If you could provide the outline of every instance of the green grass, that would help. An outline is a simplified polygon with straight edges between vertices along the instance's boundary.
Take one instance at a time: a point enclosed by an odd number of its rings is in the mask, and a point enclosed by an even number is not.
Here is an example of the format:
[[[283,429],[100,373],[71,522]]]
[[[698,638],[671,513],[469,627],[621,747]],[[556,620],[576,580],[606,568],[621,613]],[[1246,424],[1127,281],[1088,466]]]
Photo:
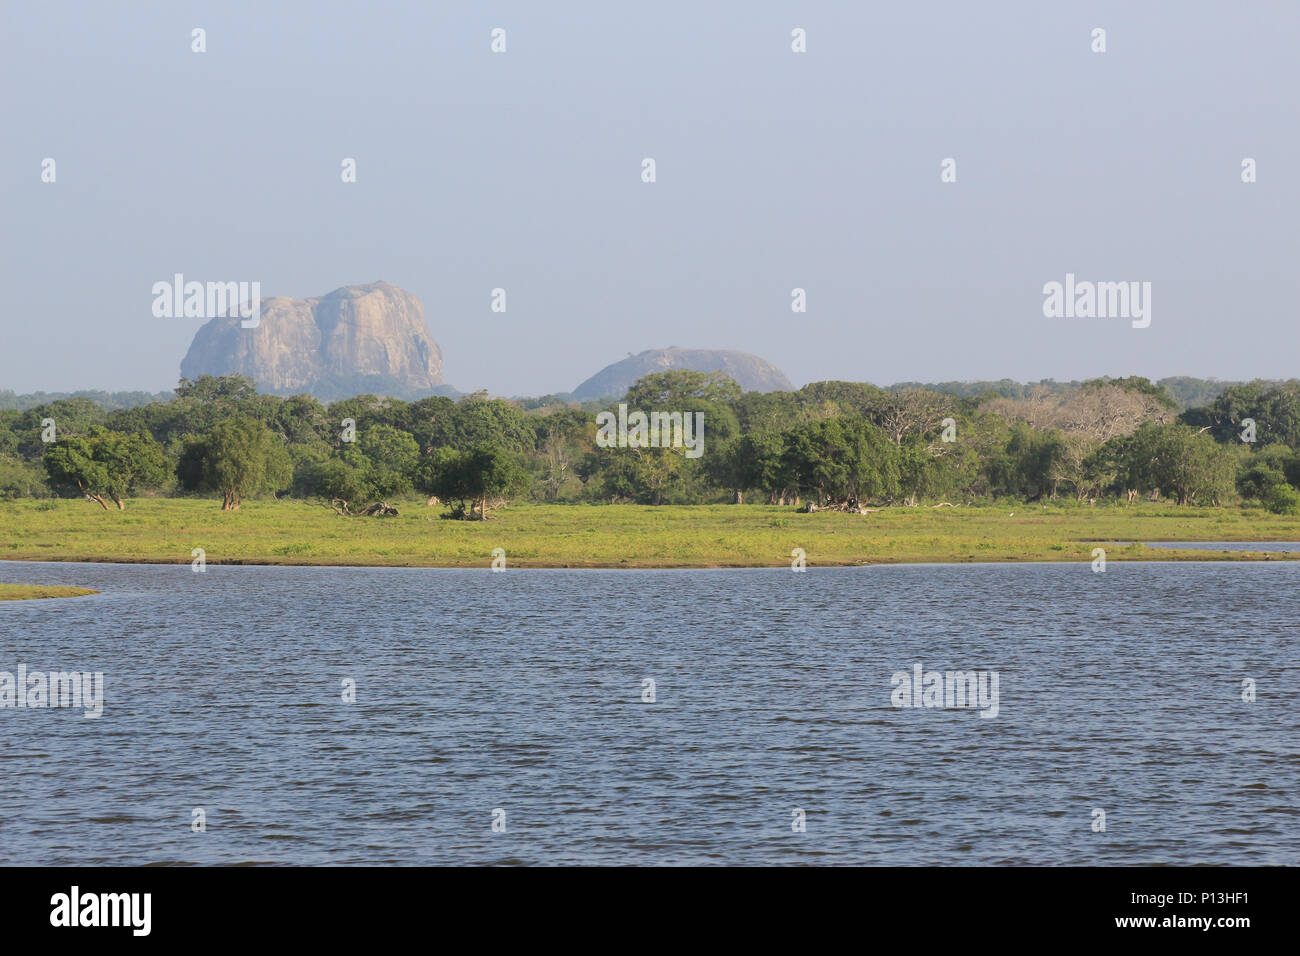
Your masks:
[[[825,512],[801,515],[791,507],[753,506],[517,505],[490,513],[488,522],[440,521],[439,510],[418,501],[399,502],[400,516],[384,518],[342,517],[327,508],[299,501],[253,500],[237,512],[222,513],[216,500],[141,499],[128,502],[127,511],[107,511],[82,500],[0,502],[0,559],[190,563],[192,549],[203,548],[207,562],[219,564],[358,565],[488,567],[494,547],[505,548],[509,567],[701,567],[788,566],[792,548],[804,548],[809,565],[991,561],[1090,561],[1092,547],[1105,546],[1108,560],[1261,560],[1264,554],[1164,550],[1115,542],[1211,540],[1234,541],[1300,540],[1300,517],[1272,515],[1258,508],[1208,508],[1152,504],[1097,506],[1017,504],[939,509],[894,507],[866,515]],[[1299,555],[1272,554],[1267,560],[1295,560]]]
[[[97,591],[85,588],[68,586],[46,586],[0,583],[0,601],[48,598],[76,597],[99,593]]]

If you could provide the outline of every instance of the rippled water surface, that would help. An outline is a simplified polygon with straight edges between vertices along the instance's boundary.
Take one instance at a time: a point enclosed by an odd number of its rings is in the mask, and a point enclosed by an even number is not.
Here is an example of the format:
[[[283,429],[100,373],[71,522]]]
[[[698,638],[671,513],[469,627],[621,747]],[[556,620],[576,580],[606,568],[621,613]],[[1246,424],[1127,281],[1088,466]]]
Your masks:
[[[0,602],[0,669],[104,671],[107,702],[98,721],[71,710],[0,708],[0,863],[379,863],[1294,864],[1300,861],[1300,564],[1111,563],[1103,575],[1081,565],[880,566],[840,570],[534,571],[222,567],[2,563],[0,580],[88,585],[104,593],[84,599]],[[997,670],[1000,712],[891,707],[891,675],[921,662],[927,670]],[[207,832],[191,832],[193,808],[205,809]],[[1258,700],[1242,701],[1242,678],[1256,680]],[[357,702],[342,702],[343,679],[356,680]],[[506,811],[506,833],[491,831],[493,809]],[[1091,832],[1095,807],[1106,811],[1106,832]],[[793,809],[805,811],[807,832],[792,832]],[[641,701],[644,678],[655,680],[655,703]]]

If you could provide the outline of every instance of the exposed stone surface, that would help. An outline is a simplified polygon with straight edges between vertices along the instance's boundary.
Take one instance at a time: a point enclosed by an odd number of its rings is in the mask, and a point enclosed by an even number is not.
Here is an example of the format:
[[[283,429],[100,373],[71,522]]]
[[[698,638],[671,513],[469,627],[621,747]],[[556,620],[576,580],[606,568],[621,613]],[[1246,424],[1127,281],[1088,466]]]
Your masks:
[[[181,365],[181,375],[192,380],[202,375],[241,374],[252,378],[263,391],[343,391],[353,381],[387,382],[407,392],[427,392],[442,383],[442,355],[426,326],[422,306],[417,298],[397,286],[382,281],[366,285],[345,286],[319,298],[295,299],[280,296],[264,300],[258,327],[242,329],[238,317],[211,319],[199,329]]]
[[[574,398],[580,400],[622,396],[635,381],[646,375],[672,369],[687,369],[704,372],[722,371],[747,391],[792,391],[795,387],[778,368],[763,359],[745,352],[730,350],[687,349],[671,347],[666,349],[648,350],[610,365],[582,383],[573,392]]]

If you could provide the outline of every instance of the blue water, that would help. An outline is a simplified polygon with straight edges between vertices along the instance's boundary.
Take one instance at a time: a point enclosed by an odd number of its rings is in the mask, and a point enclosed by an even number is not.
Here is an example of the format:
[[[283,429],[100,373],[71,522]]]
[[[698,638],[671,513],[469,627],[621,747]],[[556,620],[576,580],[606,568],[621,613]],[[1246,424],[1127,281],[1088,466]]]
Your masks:
[[[0,709],[0,864],[353,863],[1294,864],[1300,861],[1300,563],[1111,563],[1102,575],[1081,564],[908,566],[791,570],[589,571],[365,569],[92,565],[0,562],[0,580],[88,585],[104,593],[86,598],[0,603],[0,669],[104,671],[107,697],[99,720],[70,709]],[[924,669],[998,671],[999,712],[990,719],[971,709],[891,707],[891,674]],[[342,679],[356,680],[357,702],[342,702]],[[1242,701],[1242,678],[1257,681],[1257,700]],[[207,832],[192,832],[193,808],[204,808]],[[644,678],[655,680],[655,703],[641,701]],[[804,810],[807,832],[792,831],[793,810]],[[492,832],[493,810],[505,810],[505,832]],[[1094,809],[1105,810],[1106,832],[1093,832]]]

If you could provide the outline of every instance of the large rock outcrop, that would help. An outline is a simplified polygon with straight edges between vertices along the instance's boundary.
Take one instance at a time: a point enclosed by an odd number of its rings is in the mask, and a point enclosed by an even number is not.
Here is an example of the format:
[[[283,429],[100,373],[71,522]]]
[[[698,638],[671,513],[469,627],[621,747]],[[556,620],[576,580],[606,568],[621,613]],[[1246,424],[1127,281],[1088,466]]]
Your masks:
[[[742,351],[671,348],[647,350],[606,367],[573,390],[574,399],[583,400],[622,396],[634,382],[646,375],[673,369],[686,369],[704,372],[721,371],[747,391],[792,391],[795,387],[778,368],[761,358]]]
[[[442,355],[426,326],[422,306],[417,298],[397,286],[382,281],[365,285],[345,286],[319,298],[298,299],[275,297],[263,301],[258,327],[242,329],[239,317],[211,319],[198,330],[181,366],[181,375],[192,380],[202,375],[240,374],[252,378],[263,392],[308,392],[326,400],[353,395],[359,391],[378,391],[399,397],[430,392],[442,383]]]

